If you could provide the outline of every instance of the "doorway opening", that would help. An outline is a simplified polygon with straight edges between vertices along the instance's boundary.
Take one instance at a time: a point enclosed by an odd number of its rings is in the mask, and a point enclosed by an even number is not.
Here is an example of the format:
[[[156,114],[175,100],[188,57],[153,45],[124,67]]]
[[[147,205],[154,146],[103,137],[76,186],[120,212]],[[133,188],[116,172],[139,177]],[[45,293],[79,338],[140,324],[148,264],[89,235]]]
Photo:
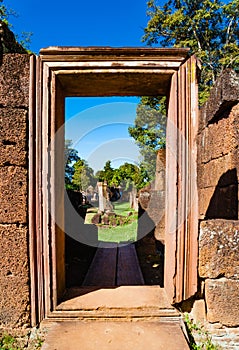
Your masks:
[[[171,305],[191,297],[197,291],[197,239],[198,235],[197,204],[196,159],[197,112],[197,61],[195,56],[189,57],[189,50],[181,48],[167,49],[145,48],[110,48],[50,47],[41,50],[38,58],[31,56],[30,147],[30,186],[29,205],[31,209],[29,217],[30,226],[32,325],[45,318],[51,319],[68,317],[77,317],[82,314],[81,306],[67,304],[67,309],[59,308],[59,302],[65,293],[66,285],[65,236],[69,227],[74,234],[78,233],[80,226],[81,243],[91,245],[98,241],[98,232],[95,225],[88,225],[87,232],[79,215],[72,210],[68,213],[66,208],[72,207],[69,197],[65,195],[65,161],[64,157],[65,143],[65,99],[72,97],[84,97],[167,96],[167,131],[165,203],[165,231],[164,288]],[[138,308],[140,297],[132,292],[130,301]],[[142,192],[142,198],[148,197],[147,192]],[[148,225],[149,221],[145,220],[141,226]],[[147,213],[148,208],[141,207]],[[142,231],[138,230],[136,234],[140,235]]]
[[[159,108],[160,99],[155,97],[143,97],[148,101],[147,105],[140,102],[142,98],[133,96],[119,96],[115,97],[73,97],[65,99],[65,120],[64,124],[65,142],[65,183],[66,193],[72,205],[71,210],[75,210],[81,217],[86,231],[88,226],[93,224],[99,238],[90,244],[81,241],[80,234],[74,233],[72,238],[71,233],[65,235],[65,279],[66,291],[63,296],[64,300],[75,294],[77,288],[88,285],[109,286],[113,287],[121,285],[157,285],[163,288],[164,272],[164,245],[165,177],[165,141],[166,117]],[[101,277],[95,277],[94,273],[96,268]],[[95,264],[102,264],[102,270],[95,266]],[[154,107],[148,105],[150,101],[154,103]],[[102,198],[102,185],[104,194]],[[124,265],[127,259],[128,265]],[[116,265],[112,270],[112,265]],[[78,230],[83,229],[79,226]]]

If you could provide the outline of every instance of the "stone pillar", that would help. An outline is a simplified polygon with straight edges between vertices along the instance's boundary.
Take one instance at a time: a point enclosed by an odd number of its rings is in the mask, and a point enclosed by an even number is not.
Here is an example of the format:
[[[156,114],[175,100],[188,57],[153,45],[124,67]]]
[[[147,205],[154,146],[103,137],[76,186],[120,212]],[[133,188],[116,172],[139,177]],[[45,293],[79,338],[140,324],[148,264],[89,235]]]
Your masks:
[[[201,286],[200,298],[200,305],[206,307],[205,326],[210,332],[214,342],[226,349],[234,349],[239,348],[239,309],[238,305],[239,291],[239,258],[238,254],[239,232],[238,208],[239,168],[238,146],[239,142],[239,75],[232,70],[226,70],[218,79],[212,90],[209,98],[200,111],[200,124],[198,138],[198,160],[197,177],[199,200],[199,224],[200,228],[199,235],[199,257],[198,264],[199,282]]]
[[[98,188],[99,200],[99,211],[104,212],[107,210],[111,211],[113,210],[113,206],[110,201],[109,198],[109,193],[107,189],[108,189],[107,183],[106,182],[102,183],[103,182],[98,182],[97,184]]]
[[[30,324],[30,297],[29,266],[28,207],[28,131],[27,127],[28,123],[29,89],[29,54],[22,54],[12,53],[3,55],[0,66],[0,145],[1,149],[0,156],[0,247],[1,254],[0,265],[0,319],[1,327],[12,332],[17,333],[20,329],[27,328]]]
[[[99,211],[104,212],[105,208],[105,199],[103,189],[103,184],[102,182],[98,182],[97,184],[98,190],[99,208]]]
[[[165,191],[165,179],[166,161],[166,149],[160,149],[157,153],[156,165],[156,169],[155,186],[155,190],[164,191]]]
[[[166,158],[166,149],[162,149],[158,151],[157,156],[156,165],[156,169],[155,188],[154,186],[156,196],[153,200],[157,201],[157,205],[159,209],[159,211],[158,215],[160,215],[160,218],[156,221],[156,225],[154,233],[156,239],[164,243],[165,237],[165,180]]]
[[[28,205],[28,127],[29,87],[29,56],[26,52],[16,41],[13,33],[10,31],[5,23],[0,21],[0,135],[0,253],[0,328],[13,334],[19,334],[25,329],[30,326],[30,294],[29,271],[29,254]]]
[[[138,211],[138,204],[137,191],[135,187],[133,187],[132,190],[129,195],[130,208],[135,209],[133,210]]]

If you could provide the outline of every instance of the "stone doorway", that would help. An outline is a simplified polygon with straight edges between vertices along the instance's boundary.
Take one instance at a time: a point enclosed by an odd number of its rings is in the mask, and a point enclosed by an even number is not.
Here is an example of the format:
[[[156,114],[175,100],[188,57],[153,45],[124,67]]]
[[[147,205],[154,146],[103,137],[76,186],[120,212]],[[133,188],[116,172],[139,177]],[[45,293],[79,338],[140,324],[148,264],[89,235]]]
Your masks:
[[[128,261],[133,260],[138,266],[138,259],[142,269],[143,281],[137,282],[136,273],[128,263],[127,268],[122,265],[122,259],[118,259],[123,248],[116,249],[112,261],[116,269],[132,271],[130,283],[129,276],[122,282],[122,276],[118,280],[116,272],[114,279],[111,268],[110,253],[108,264],[102,264],[112,272],[111,286],[119,285],[123,283],[132,284],[159,285],[163,288],[164,250],[164,243],[165,180],[165,148],[157,152],[157,159],[150,152],[151,160],[146,170],[155,174],[154,181],[150,181],[150,186],[143,185],[143,189],[137,194],[136,185],[125,178],[121,178],[120,185],[121,197],[111,202],[107,199],[109,187],[106,183],[100,182],[96,172],[102,171],[106,163],[110,161],[112,172],[117,175],[116,182],[121,175],[117,171],[120,167],[128,166],[127,171],[139,170],[139,150],[133,138],[129,136],[128,128],[135,122],[137,107],[140,101],[140,97],[123,97],[89,97],[67,98],[65,105],[65,142],[70,143],[73,152],[77,151],[77,154],[80,158],[79,162],[87,162],[88,176],[79,176],[79,170],[74,177],[67,178],[67,189],[65,194],[70,200],[65,205],[73,204],[69,211],[75,210],[82,218],[82,229],[78,223],[79,229],[74,232],[66,232],[65,241],[66,289],[73,288],[79,288],[83,283],[87,272],[91,265],[96,249],[95,245],[82,244],[79,231],[90,229],[93,221],[99,241],[106,242],[112,242],[120,246],[123,242],[128,245],[129,243],[133,244]],[[157,123],[165,127],[165,120],[156,109],[152,111],[149,107],[143,112],[155,117],[157,113]],[[103,285],[108,282],[106,273],[100,270],[100,277],[96,280]],[[137,262],[133,257],[132,249],[136,251]],[[72,217],[70,213],[71,219],[67,226],[72,226]],[[67,164],[67,175],[70,168]],[[107,279],[104,284],[104,275]],[[66,216],[69,210],[65,210]],[[85,187],[80,189],[79,185]]]
[[[196,153],[195,136],[197,132],[197,62],[195,57],[188,57],[188,49],[100,48],[53,48],[42,49],[38,58],[31,57],[32,91],[30,127],[31,131],[30,174],[31,179],[37,186],[30,188],[31,208],[37,214],[30,217],[32,260],[31,258],[32,321],[33,325],[46,318],[52,319],[66,317],[75,317],[80,311],[73,308],[70,312],[58,309],[58,302],[65,291],[65,270],[64,249],[65,235],[64,228],[66,217],[64,217],[64,171],[63,166],[64,140],[64,99],[68,96],[151,96],[166,95],[168,99],[168,118],[166,168],[166,208],[165,255],[165,291],[170,303],[177,303],[193,295],[197,288],[197,202],[195,169],[196,165]],[[62,134],[56,141],[55,134],[62,128]]]

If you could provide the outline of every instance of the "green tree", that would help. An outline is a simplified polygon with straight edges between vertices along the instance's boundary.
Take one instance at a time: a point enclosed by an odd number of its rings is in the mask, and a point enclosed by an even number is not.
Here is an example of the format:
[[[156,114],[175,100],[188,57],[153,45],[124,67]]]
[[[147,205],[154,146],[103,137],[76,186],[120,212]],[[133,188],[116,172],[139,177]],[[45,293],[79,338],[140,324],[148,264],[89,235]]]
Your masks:
[[[145,187],[146,186],[152,181],[152,177],[150,176],[148,171],[141,162],[139,169],[139,170],[136,174],[134,179],[137,190],[138,190]],[[155,172],[153,177],[154,179],[155,174]]]
[[[76,149],[72,148],[72,140],[65,140],[65,151],[64,149],[65,155],[64,153],[65,159],[65,185],[67,189],[70,189],[72,186],[72,177],[74,173],[74,169],[73,164],[80,159],[78,155],[78,151]]]
[[[134,187],[139,189],[145,186],[149,182],[149,177],[145,168],[127,162],[123,164],[116,169],[111,168],[111,162],[107,161],[104,167],[104,169],[97,172],[96,175],[99,181],[106,181],[109,186],[122,186],[126,191],[130,190]]]
[[[148,173],[142,164],[139,166],[129,163],[124,163],[124,164],[120,166],[118,170],[120,174],[121,180],[120,185],[126,189],[127,190],[132,190],[133,186],[139,189],[145,186],[149,181],[149,177]]]
[[[137,107],[136,113],[136,117],[134,126],[128,128],[129,133],[135,140],[137,145],[138,145],[143,159],[141,163],[141,168],[145,170],[141,173],[144,174],[147,172],[147,178],[153,180],[155,176],[156,158],[157,151],[162,148],[165,148],[166,142],[166,121],[165,102],[165,98],[161,98],[157,97],[153,98],[148,97],[143,97],[141,101]]]
[[[7,25],[8,24],[7,17],[8,19],[8,15],[7,10],[4,4],[3,5],[3,0],[0,0],[0,20],[4,21]]]
[[[200,104],[204,103],[208,97],[210,89],[219,74],[226,68],[238,69],[239,61],[238,47],[239,39],[239,30],[238,26],[239,16],[239,0],[234,0],[227,3],[219,0],[204,0],[200,1],[196,0],[169,0],[162,6],[158,5],[158,0],[151,0],[147,2],[149,20],[142,40],[150,46],[159,44],[164,47],[170,46],[179,47],[190,47],[191,53],[195,53],[201,61],[202,65],[201,76],[199,90],[199,100]]]
[[[160,6],[158,0],[151,0],[147,2],[149,20],[142,39],[147,45],[152,46],[159,45],[163,47],[173,46],[176,47],[189,47],[191,54],[195,53],[200,60],[202,67],[199,88],[199,104],[202,105],[208,98],[210,90],[219,74],[226,68],[233,68],[238,71],[239,65],[239,55],[238,51],[239,33],[238,23],[239,21],[239,0],[233,0],[226,3],[219,0],[171,0],[165,1],[164,5]],[[155,170],[156,150],[165,146],[165,128],[166,102],[166,98],[161,96],[154,97],[142,97],[138,110],[134,126],[129,129],[129,133],[136,141],[140,149],[143,159],[141,167],[148,174],[150,181],[154,178]],[[144,106],[149,106],[161,116],[160,123],[157,119],[157,113],[151,112],[149,108],[144,108]]]
[[[72,177],[72,183],[75,189],[79,190],[84,191],[91,185],[94,187],[96,183],[96,180],[94,176],[94,172],[92,168],[88,166],[87,162],[83,159],[79,159],[74,163],[73,167],[74,169],[74,173]]]
[[[114,170],[111,165],[111,161],[109,159],[105,164],[103,170],[98,171],[96,175],[97,176],[99,181],[103,182],[106,181],[108,185],[110,185],[112,184],[112,180],[114,175]]]
[[[7,7],[4,5],[3,0],[0,0],[0,21],[2,21],[8,28],[12,30],[13,28],[12,24],[10,24],[9,19],[10,15],[11,16],[17,17],[17,13],[12,9]],[[16,38],[16,40],[23,48],[25,50],[29,53],[33,53],[28,49],[30,48],[31,38],[33,34],[32,32],[28,32],[22,31],[20,34],[14,33],[14,35]]]
[[[135,186],[135,181],[137,173],[139,172],[139,168],[135,165],[131,163],[127,163],[127,162],[123,164],[117,169],[115,171],[112,181],[114,183],[118,186],[120,185],[122,187],[127,191],[133,189],[131,188]]]

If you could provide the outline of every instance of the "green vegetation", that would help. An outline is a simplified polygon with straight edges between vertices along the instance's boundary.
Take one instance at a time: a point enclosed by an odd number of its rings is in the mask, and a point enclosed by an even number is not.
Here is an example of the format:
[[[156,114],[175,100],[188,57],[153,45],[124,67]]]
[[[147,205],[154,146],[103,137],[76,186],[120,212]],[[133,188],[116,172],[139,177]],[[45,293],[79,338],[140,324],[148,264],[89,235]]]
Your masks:
[[[147,185],[149,179],[148,174],[146,170],[143,165],[138,166],[134,164],[128,163],[127,162],[115,169],[111,168],[111,161],[107,161],[104,167],[104,169],[97,172],[96,176],[98,180],[103,182],[106,181],[109,186],[116,186],[116,187],[120,186],[127,191],[131,191],[134,186],[139,189]]]
[[[86,191],[87,189],[90,185],[94,187],[95,187],[97,181],[94,175],[94,170],[90,167],[86,161],[82,159],[79,159],[74,163],[73,168],[74,170],[72,178],[72,184],[74,188],[73,189]]]
[[[89,186],[95,187],[98,181],[102,182],[106,182],[110,186],[114,186],[116,187],[120,186],[127,191],[131,191],[135,187],[139,189],[147,185],[149,180],[148,173],[144,165],[138,166],[127,162],[123,164],[116,169],[112,168],[110,160],[106,161],[103,169],[94,174],[94,171],[88,164],[85,160],[80,158],[77,150],[72,147],[73,144],[71,140],[65,140],[65,186],[67,190],[75,190],[86,191]]]
[[[125,242],[136,241],[137,237],[137,219],[138,215],[137,212],[133,211],[130,207],[128,202],[118,202],[114,204],[114,211],[116,215],[122,215],[125,220],[125,224],[121,225],[118,221],[113,224],[118,226],[112,226],[110,223],[109,227],[104,227],[98,226],[98,236],[99,240],[107,242]],[[129,212],[133,212],[131,216],[127,216]]]
[[[133,211],[132,207],[131,209],[128,202],[116,202],[114,205],[114,212],[118,215],[127,215],[129,211],[133,212]],[[135,214],[137,213],[135,212],[134,212]]]
[[[0,20],[4,22],[4,23],[10,27],[12,27],[12,26],[9,22],[9,17],[11,16],[15,16],[15,17],[17,16],[16,12],[12,9],[7,7],[6,5],[5,7],[4,0],[0,0]]]
[[[109,242],[118,242],[116,243],[123,242],[133,242],[137,240],[137,220],[135,219],[132,223],[114,227],[104,228],[99,227],[98,232],[98,237],[100,241]]]
[[[20,350],[20,349],[17,345],[17,343],[16,339],[12,336],[8,334],[4,334],[0,339],[0,349],[3,350]]]
[[[138,186],[138,188],[141,188],[148,184],[155,178],[156,164],[156,158],[158,150],[166,147],[166,115],[165,104],[166,100],[165,97],[161,98],[151,97],[153,98],[146,97],[142,97],[141,102],[138,104],[136,112],[136,118],[133,126],[128,129],[130,136],[134,138],[140,150],[140,153],[143,159],[140,165],[141,172],[144,170],[146,182],[143,183],[143,186]]]
[[[66,189],[73,189],[72,182],[72,177],[74,173],[73,163],[79,160],[78,151],[72,147],[73,143],[71,140],[65,140],[65,150],[64,148],[65,155],[64,153],[65,159],[65,183]]]
[[[27,337],[22,337],[17,338],[12,336],[12,335],[6,333],[1,335],[0,336],[0,350],[15,350],[28,349],[37,350],[41,348],[43,343],[43,340],[37,335],[32,339],[27,339]]]
[[[199,101],[202,105],[209,96],[210,89],[213,85],[218,75],[226,68],[232,68],[238,70],[239,66],[239,55],[238,51],[239,37],[238,23],[239,21],[239,4],[238,0],[227,1],[213,0],[169,0],[165,2],[163,6],[158,5],[158,0],[151,0],[147,2],[149,20],[142,41],[147,43],[150,46],[159,45],[163,47],[187,47],[191,49],[191,54],[195,53],[202,63],[201,76],[199,90]]]
[[[13,29],[11,23],[9,22],[9,18],[12,16],[17,17],[17,13],[12,9],[4,5],[4,1],[2,0],[0,0],[0,21],[3,21],[11,30]],[[32,32],[27,32],[23,31],[19,34],[15,33],[14,35],[15,35],[17,41],[28,53],[32,53],[29,48],[30,48],[31,38],[33,34]]]
[[[149,18],[142,41],[149,46],[174,47],[186,47],[190,48],[190,54],[195,54],[201,61],[201,70],[199,86],[199,105],[203,104],[209,96],[211,88],[222,71],[227,68],[232,68],[239,71],[239,55],[238,51],[239,37],[238,22],[239,24],[239,4],[238,0],[227,1],[205,0],[200,1],[196,0],[172,0],[164,1],[164,5],[161,5],[162,1],[154,0],[148,0],[147,5],[148,9],[147,14]],[[155,96],[153,97],[142,97],[137,109],[137,114],[134,126],[129,128],[129,133],[135,140],[140,149],[143,160],[140,167],[145,170],[148,182],[153,181],[155,174],[155,169],[156,151],[161,148],[165,148],[166,108],[166,96]]]
[[[220,346],[214,344],[210,335],[209,332],[204,329],[203,326],[194,323],[192,319],[190,318],[188,313],[185,313],[184,317],[184,321],[186,325],[188,333],[190,344],[191,349],[194,350],[221,350]],[[194,338],[198,339],[196,343]]]

